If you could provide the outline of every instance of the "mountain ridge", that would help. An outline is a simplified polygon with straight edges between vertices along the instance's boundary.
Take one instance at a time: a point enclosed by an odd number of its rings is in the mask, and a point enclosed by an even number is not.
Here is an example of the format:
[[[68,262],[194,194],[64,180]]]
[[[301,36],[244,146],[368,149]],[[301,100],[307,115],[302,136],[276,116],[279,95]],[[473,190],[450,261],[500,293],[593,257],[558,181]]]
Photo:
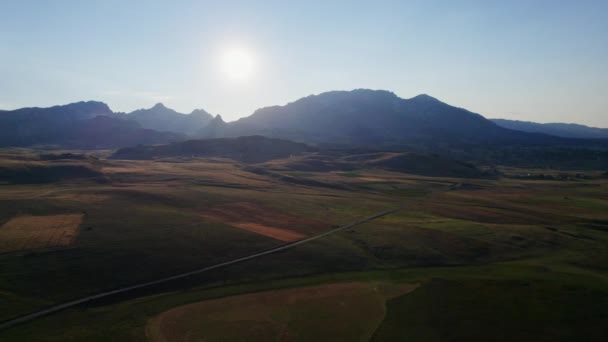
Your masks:
[[[143,128],[136,122],[122,120],[123,114],[113,112],[106,103],[95,101],[82,101],[74,103],[43,108],[39,107],[29,107],[2,112],[0,116],[0,146],[20,146],[53,145],[72,148],[116,148],[124,144],[155,143],[165,143],[181,138],[180,134],[151,130]]]
[[[608,128],[602,128],[594,127],[573,123],[560,123],[556,122],[552,123],[538,123],[529,121],[525,121],[504,119],[489,119],[498,125],[507,128],[526,132],[541,133],[553,135],[568,138],[597,139],[608,139]]]
[[[384,90],[357,89],[348,91],[339,90],[306,96],[286,104],[259,108],[250,115],[231,122],[225,122],[220,115],[213,116],[203,109],[195,109],[189,114],[180,113],[160,103],[146,109],[139,109],[129,113],[113,112],[107,104],[97,101],[85,101],[45,108],[32,107],[0,112],[0,146],[28,146],[44,144],[53,144],[97,148],[124,147],[126,143],[133,144],[143,143],[148,144],[165,143],[189,138],[219,138],[258,135],[312,144],[339,146],[367,147],[432,146],[442,146],[449,149],[454,146],[505,145],[587,145],[594,143],[583,139],[566,138],[542,133],[521,131],[503,127],[477,113],[445,103],[427,94],[421,94],[408,99],[399,98],[395,93]],[[99,128],[114,127],[114,131],[108,129],[106,138],[96,135],[92,126],[82,122],[102,116],[113,120],[95,119],[103,125]],[[86,128],[91,137],[78,132]],[[139,139],[124,139],[123,133]],[[81,137],[83,141],[77,141],[76,137]]]
[[[169,131],[182,134],[190,135],[194,134],[207,125],[212,120],[213,116],[203,109],[194,109],[190,114],[180,113],[167,107],[161,103],[156,103],[153,107],[146,109],[139,109],[124,115],[125,119],[134,121],[139,123],[143,128],[152,129],[160,131]]]
[[[383,90],[356,89],[351,91],[333,91],[307,96],[281,106],[273,106],[260,108],[251,115],[229,123],[225,128],[224,136],[233,136],[259,134],[311,143],[372,144],[386,145],[419,142],[497,143],[518,141],[527,143],[548,142],[555,142],[557,138],[504,129],[480,115],[458,107],[452,106],[426,94],[422,94],[409,99],[400,98],[392,92]]]

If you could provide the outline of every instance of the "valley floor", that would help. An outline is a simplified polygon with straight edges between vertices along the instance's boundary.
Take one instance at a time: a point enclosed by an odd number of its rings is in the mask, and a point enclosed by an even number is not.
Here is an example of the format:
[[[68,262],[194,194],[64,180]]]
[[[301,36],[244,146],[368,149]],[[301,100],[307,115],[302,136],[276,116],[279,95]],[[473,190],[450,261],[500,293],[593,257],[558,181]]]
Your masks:
[[[503,169],[505,177],[473,179],[419,176],[370,168],[349,172],[274,171],[268,175],[228,160],[210,159],[141,161],[101,160],[90,162],[100,175],[97,179],[75,178],[40,184],[0,184],[0,322],[71,300],[220,263],[327,232],[341,225],[407,204],[402,210],[290,249],[190,277],[91,302],[0,331],[0,341],[131,341],[244,340],[326,340],[425,341],[568,340],[579,338],[601,341],[607,340],[608,270],[608,179],[589,171],[586,178],[566,180],[513,178],[508,175],[533,173],[537,170]],[[27,158],[26,152],[2,154],[2,163],[15,163],[16,158]]]

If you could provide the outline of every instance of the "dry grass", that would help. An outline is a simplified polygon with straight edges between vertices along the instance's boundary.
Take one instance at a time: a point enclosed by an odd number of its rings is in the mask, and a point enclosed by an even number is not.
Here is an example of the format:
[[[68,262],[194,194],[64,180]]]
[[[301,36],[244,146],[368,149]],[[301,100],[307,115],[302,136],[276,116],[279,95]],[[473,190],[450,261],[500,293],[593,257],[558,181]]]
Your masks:
[[[84,194],[67,194],[54,197],[54,199],[74,201],[86,203],[97,203],[102,202],[109,199],[111,197],[107,195],[97,194],[88,194],[82,193]]]
[[[337,340],[354,341],[367,341],[384,318],[386,312],[385,301],[412,291],[418,286],[413,284],[392,285],[376,283],[337,283],[317,286],[262,292],[229,297],[185,305],[169,310],[150,320],[147,329],[147,335],[154,341],[333,341]]]
[[[68,246],[73,243],[78,233],[78,229],[82,221],[83,214],[66,214],[64,215],[40,216],[22,216],[14,217],[3,225],[0,229],[0,253],[12,252],[45,248]]]
[[[286,242],[291,242],[299,240],[307,236],[290,230],[267,226],[261,224],[253,223],[234,223],[233,226],[262,235],[278,240]]]
[[[271,208],[248,202],[237,202],[213,207],[205,210],[200,216],[208,219],[221,222],[238,228],[250,231],[282,241],[295,241],[304,238],[307,233],[318,232],[327,228],[327,224],[310,219],[286,214]]]
[[[262,176],[244,171],[235,166],[234,162],[223,160],[201,160],[185,162],[143,161],[105,161],[102,171],[110,177],[114,176],[129,175],[137,177],[144,177],[144,179],[152,180],[157,178],[166,183],[167,178],[201,182],[208,182],[218,184],[228,184],[244,186],[266,187],[273,183],[270,180]]]

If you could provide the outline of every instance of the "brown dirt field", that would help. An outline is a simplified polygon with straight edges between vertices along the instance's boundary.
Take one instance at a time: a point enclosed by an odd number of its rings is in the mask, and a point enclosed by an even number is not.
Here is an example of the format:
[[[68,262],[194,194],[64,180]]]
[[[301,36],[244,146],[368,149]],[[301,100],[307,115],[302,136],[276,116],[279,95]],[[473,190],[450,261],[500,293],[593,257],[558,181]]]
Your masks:
[[[270,208],[249,202],[237,202],[235,203],[225,204],[206,209],[201,215],[202,217],[267,236],[282,241],[294,241],[306,237],[306,233],[313,233],[322,231],[328,228],[328,225],[322,222],[300,217],[289,215]]]
[[[102,172],[111,174],[114,173],[146,173],[150,171],[150,169],[142,165],[122,165],[118,166],[105,166],[102,168]]]
[[[267,226],[261,224],[255,223],[234,223],[233,226],[249,231],[266,236],[270,237],[274,239],[286,242],[291,242],[299,240],[307,236],[290,230]]]
[[[385,182],[388,180],[384,178],[374,177],[357,177],[359,178],[355,178],[360,181],[371,182]]]
[[[78,229],[82,221],[83,214],[67,214],[65,215],[37,216],[18,216],[13,218],[0,227],[0,253],[55,247],[64,247],[72,244],[78,234]]]
[[[260,292],[198,302],[174,308],[162,313],[149,321],[146,330],[147,336],[153,341],[304,341],[368,340],[384,318],[386,313],[386,300],[405,294],[414,290],[419,284],[347,283],[339,283],[315,286]]]
[[[65,194],[67,195],[62,195],[54,197],[53,198],[62,200],[66,200],[82,202],[87,203],[98,203],[106,200],[110,198],[111,197],[107,195],[93,194]]]
[[[428,211],[434,215],[451,218],[465,220],[488,223],[506,223],[513,224],[546,223],[546,219],[531,214],[519,212],[508,208],[477,207],[464,206],[453,204],[433,203],[432,206],[428,206]]]

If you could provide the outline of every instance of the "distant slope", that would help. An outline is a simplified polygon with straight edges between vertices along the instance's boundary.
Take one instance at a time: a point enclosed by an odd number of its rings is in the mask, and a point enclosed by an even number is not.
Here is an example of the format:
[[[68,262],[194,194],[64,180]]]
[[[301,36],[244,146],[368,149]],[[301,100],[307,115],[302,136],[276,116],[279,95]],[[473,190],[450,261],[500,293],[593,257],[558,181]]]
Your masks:
[[[0,183],[12,183],[16,184],[39,183],[46,183],[67,180],[94,180],[98,182],[106,182],[108,179],[103,175],[101,166],[98,158],[84,154],[62,153],[46,153],[38,155],[27,153],[17,153],[9,151],[1,157],[3,157],[0,163]]]
[[[144,143],[165,143],[180,139],[182,136],[172,133],[155,131],[141,128],[137,123],[121,119],[121,115],[113,112],[105,103],[90,101],[46,108],[24,108],[11,111],[0,112],[0,146],[57,145],[74,148],[111,148]]]
[[[365,165],[375,167],[382,168],[394,171],[422,175],[440,177],[457,177],[472,178],[481,176],[483,173],[476,166],[458,161],[435,156],[412,153],[379,153],[368,155],[369,159],[363,162]]]
[[[125,118],[139,123],[144,128],[190,135],[196,133],[209,124],[214,117],[202,109],[198,109],[189,114],[185,114],[179,113],[172,109],[165,107],[162,103],[158,103],[154,107],[147,109],[143,109],[137,110],[126,115]]]
[[[608,139],[608,128],[597,128],[578,124],[558,123],[546,123],[546,124],[524,121],[501,119],[492,119],[490,120],[502,127],[515,130],[527,132],[543,133],[562,137],[571,138],[594,139]]]
[[[259,109],[250,116],[228,124],[223,129],[224,136],[234,136],[258,134],[307,142],[330,143],[362,145],[387,145],[413,142],[452,143],[500,143],[516,141],[527,142],[551,142],[559,139],[548,136],[521,132],[502,128],[478,114],[446,104],[428,95],[420,95],[410,99],[401,99],[391,92],[379,90],[358,89],[351,91],[334,91],[306,97],[283,106],[276,106]],[[210,129],[206,134],[218,134]]]
[[[16,116],[27,120],[36,119],[45,119],[50,116],[55,120],[62,121],[92,118],[96,116],[103,115],[112,116],[114,114],[109,107],[105,103],[96,101],[82,101],[80,102],[72,103],[65,105],[59,105],[46,108],[36,107],[30,107],[22,108],[10,111],[1,111],[1,115]]]
[[[76,123],[66,134],[61,144],[66,147],[104,149],[105,148],[117,148],[142,144],[161,144],[185,139],[185,136],[170,132],[162,132],[154,130],[141,128],[137,123],[115,118],[103,116],[99,116],[94,118]]]
[[[300,171],[313,172],[346,171],[369,168],[375,168],[411,174],[436,177],[474,178],[495,175],[484,172],[474,165],[451,159],[430,155],[411,153],[382,152],[346,155],[333,154],[329,152],[319,152],[282,160],[275,160],[265,164],[269,169],[279,171]]]
[[[111,157],[114,159],[149,159],[169,157],[219,157],[228,158],[243,162],[253,163],[262,162],[274,159],[287,157],[305,152],[315,151],[313,147],[300,143],[284,140],[267,138],[260,136],[245,136],[236,138],[209,139],[191,140],[164,145],[150,146],[139,146],[120,149]]]
[[[225,136],[228,125],[222,118],[218,113],[206,126],[199,130],[195,135],[200,136],[207,138],[217,138]]]
[[[93,179],[102,180],[103,174],[99,171],[85,163],[21,163],[17,164],[4,164],[0,165],[0,178],[3,182],[7,182],[16,184],[35,183],[46,183],[64,180],[79,179]]]
[[[23,108],[11,111],[5,111],[0,114],[0,146],[26,146],[36,144],[52,143],[62,139],[66,128],[78,121],[92,118],[99,115],[112,115],[114,114],[105,103],[90,101],[88,102],[81,102],[46,108]]]

